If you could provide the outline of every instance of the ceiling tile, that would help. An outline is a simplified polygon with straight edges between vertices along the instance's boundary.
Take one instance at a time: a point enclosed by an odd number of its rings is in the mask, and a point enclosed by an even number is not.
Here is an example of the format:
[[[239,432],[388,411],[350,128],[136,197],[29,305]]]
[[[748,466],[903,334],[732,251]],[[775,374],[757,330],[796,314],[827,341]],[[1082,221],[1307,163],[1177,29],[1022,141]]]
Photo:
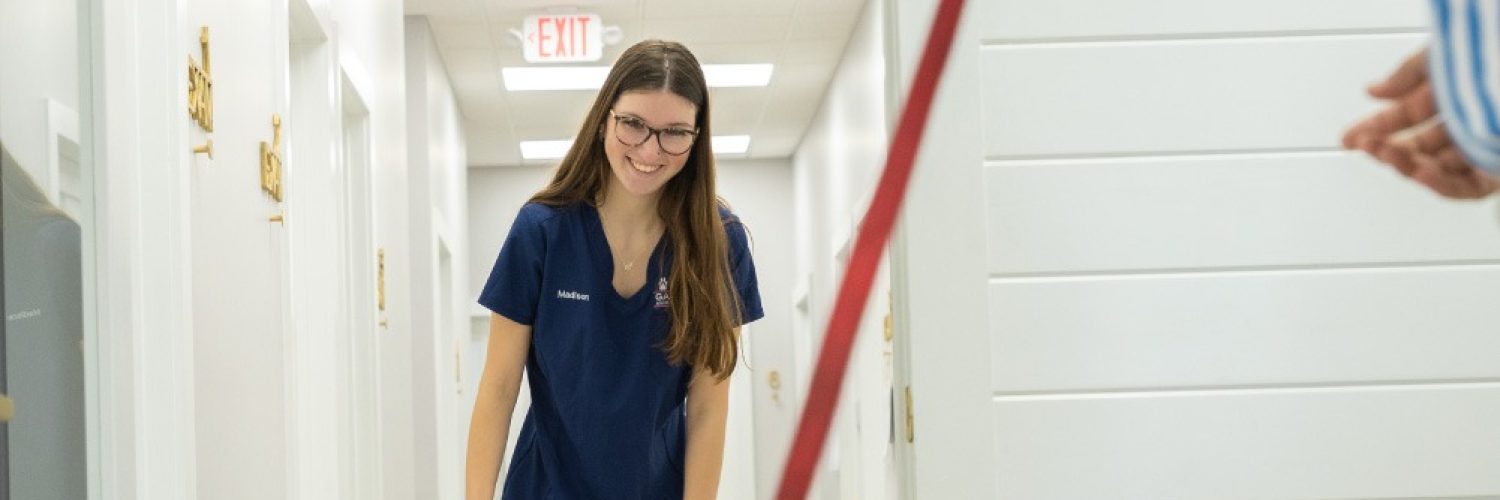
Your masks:
[[[868,5],[876,5],[873,0],[799,0],[797,7],[799,15],[844,15],[855,17]]]
[[[725,18],[695,18],[645,19],[642,36],[678,41],[689,45],[699,43],[736,43],[755,42],[778,43],[784,39],[789,28],[789,18],[784,16],[771,16],[767,17],[741,17],[732,19],[733,29],[726,29]]]
[[[493,43],[490,38],[490,31],[483,22],[475,21],[440,21],[429,18],[439,49],[492,49]]]
[[[448,16],[456,18],[461,18],[465,16],[471,16],[478,12],[480,4],[473,0],[406,0],[404,4],[404,14],[408,15],[443,16]]]
[[[847,40],[859,18],[857,15],[843,14],[830,14],[804,15],[800,14],[791,22],[788,40]]]
[[[792,16],[796,0],[758,0],[754,1],[734,0],[643,0],[643,15],[647,18],[707,17],[729,19],[746,16]]]

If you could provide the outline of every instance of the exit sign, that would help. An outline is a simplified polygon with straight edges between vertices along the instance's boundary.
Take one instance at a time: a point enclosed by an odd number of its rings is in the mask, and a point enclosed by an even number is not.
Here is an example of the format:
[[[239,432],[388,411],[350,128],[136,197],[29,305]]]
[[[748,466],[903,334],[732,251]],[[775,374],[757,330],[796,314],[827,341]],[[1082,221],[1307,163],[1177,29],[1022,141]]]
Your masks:
[[[603,47],[602,24],[600,16],[593,14],[569,14],[565,15],[539,15],[527,17],[523,23],[522,36],[524,57],[526,61],[535,63],[599,61],[602,57]]]

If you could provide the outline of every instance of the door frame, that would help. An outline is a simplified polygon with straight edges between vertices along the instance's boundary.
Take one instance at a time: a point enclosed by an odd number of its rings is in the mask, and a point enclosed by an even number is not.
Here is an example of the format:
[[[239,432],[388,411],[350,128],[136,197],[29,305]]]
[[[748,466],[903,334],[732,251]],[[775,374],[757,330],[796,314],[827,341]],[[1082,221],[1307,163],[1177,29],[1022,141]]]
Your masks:
[[[285,196],[286,224],[282,269],[283,355],[287,440],[288,499],[339,497],[339,446],[336,385],[337,363],[331,362],[348,327],[345,316],[336,313],[345,307],[346,295],[334,294],[333,311],[309,309],[302,297],[324,300],[328,285],[342,291],[342,272],[326,269],[321,259],[342,260],[342,249],[336,246],[325,253],[309,246],[306,240],[324,237],[320,224],[338,225],[343,193],[341,174],[326,169],[339,161],[339,152],[328,144],[338,144],[342,129],[336,38],[331,25],[307,0],[288,0],[276,19],[277,68],[282,72],[278,106],[285,108],[286,148]]]
[[[917,157],[913,177],[891,244],[894,379],[899,391],[896,457],[900,490],[904,498],[995,498],[994,407],[990,379],[991,358],[988,313],[986,206],[981,131],[976,127],[929,127]],[[895,127],[940,0],[876,0],[885,4],[887,123]],[[931,107],[930,123],[979,124],[979,40],[973,25],[978,2],[968,2],[966,15],[961,16],[946,68]],[[911,409],[906,402],[905,388],[911,389]],[[910,410],[914,426],[903,422]],[[911,442],[902,434],[911,430]]]
[[[337,94],[340,112],[340,162],[343,166],[343,197],[341,222],[345,225],[343,251],[346,257],[344,293],[350,299],[347,312],[351,343],[345,347],[350,361],[346,375],[351,389],[346,402],[350,409],[340,457],[350,469],[346,481],[353,498],[381,499],[384,495],[382,422],[381,413],[381,346],[385,323],[377,304],[377,282],[375,205],[373,147],[369,98],[373,86],[362,64],[352,53],[337,52],[339,82]],[[367,388],[370,401],[365,402],[373,411],[365,413],[358,412],[361,394]],[[369,419],[369,436],[361,435],[361,417]],[[360,157],[351,157],[351,147],[360,150]],[[359,138],[351,144],[349,132],[353,133]],[[361,446],[370,446],[370,452],[362,452]]]
[[[80,43],[86,61],[79,83],[89,98],[86,109],[80,109],[83,163],[92,170],[94,228],[84,233],[85,328],[91,498],[188,500],[196,497],[193,346],[188,172],[176,167],[192,156],[179,123],[186,118],[186,69],[182,57],[190,48],[179,45],[178,0],[87,0],[79,4],[88,37]],[[107,169],[98,163],[108,158]]]

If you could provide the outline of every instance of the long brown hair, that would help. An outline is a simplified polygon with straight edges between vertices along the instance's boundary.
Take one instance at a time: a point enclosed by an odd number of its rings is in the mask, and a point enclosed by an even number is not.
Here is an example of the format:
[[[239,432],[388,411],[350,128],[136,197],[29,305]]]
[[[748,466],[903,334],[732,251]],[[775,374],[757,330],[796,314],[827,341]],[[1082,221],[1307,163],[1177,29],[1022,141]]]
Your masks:
[[[674,254],[668,280],[670,330],[661,346],[672,363],[687,363],[698,369],[707,369],[722,381],[734,370],[739,352],[734,331],[742,314],[742,305],[732,283],[726,234],[719,210],[724,204],[716,195],[714,156],[712,152],[708,93],[701,67],[695,57],[679,43],[648,39],[629,48],[616,61],[567,154],[562,160],[550,184],[532,197],[531,201],[556,206],[602,201],[611,172],[602,141],[609,111],[624,92],[667,90],[695,104],[698,135],[682,170],[663,186],[657,209]]]

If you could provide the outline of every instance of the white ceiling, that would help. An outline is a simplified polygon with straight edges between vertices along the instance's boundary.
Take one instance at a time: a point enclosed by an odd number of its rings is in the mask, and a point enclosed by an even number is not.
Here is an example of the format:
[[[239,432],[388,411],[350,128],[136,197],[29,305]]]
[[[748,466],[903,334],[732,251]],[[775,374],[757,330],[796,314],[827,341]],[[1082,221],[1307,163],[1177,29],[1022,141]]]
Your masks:
[[[610,64],[629,44],[652,37],[683,42],[703,64],[769,63],[776,64],[770,86],[754,88],[723,88],[711,90],[714,135],[751,135],[750,151],[741,157],[755,158],[789,158],[811,121],[866,0],[512,0],[406,0],[405,13],[428,17],[465,119],[470,166],[505,166],[522,164],[518,145],[521,140],[565,139],[574,135],[596,92],[592,91],[505,91],[500,78],[500,67],[526,65],[518,42],[508,30],[520,28],[523,18],[530,15],[572,11],[600,14],[605,26],[620,26],[625,40],[604,50],[604,59],[596,64]]]

